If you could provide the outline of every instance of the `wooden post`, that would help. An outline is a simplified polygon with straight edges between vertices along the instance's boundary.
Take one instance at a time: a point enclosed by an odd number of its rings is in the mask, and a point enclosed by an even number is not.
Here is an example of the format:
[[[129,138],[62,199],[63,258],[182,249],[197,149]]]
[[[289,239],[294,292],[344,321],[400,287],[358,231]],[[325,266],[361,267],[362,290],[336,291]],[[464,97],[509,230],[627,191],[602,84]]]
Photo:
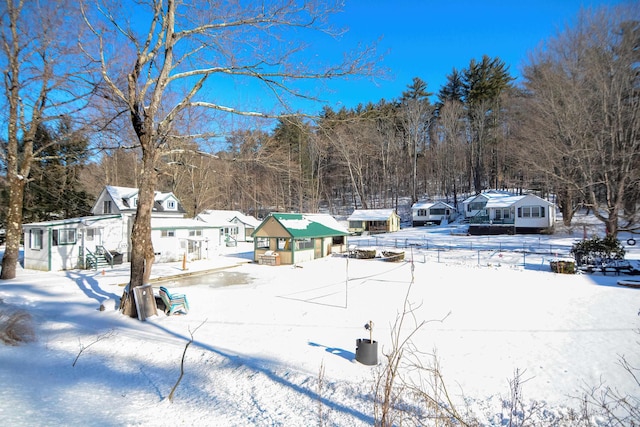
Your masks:
[[[187,269],[186,266],[186,251],[183,255],[182,268],[183,271]]]

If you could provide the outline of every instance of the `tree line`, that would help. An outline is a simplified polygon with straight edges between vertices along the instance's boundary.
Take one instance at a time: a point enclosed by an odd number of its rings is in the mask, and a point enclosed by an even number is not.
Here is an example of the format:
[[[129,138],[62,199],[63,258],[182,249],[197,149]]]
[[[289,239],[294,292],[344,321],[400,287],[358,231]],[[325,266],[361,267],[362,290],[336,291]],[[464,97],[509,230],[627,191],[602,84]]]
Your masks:
[[[347,54],[343,63],[299,66],[303,43],[283,44],[280,40],[306,30],[335,35],[327,20],[341,3],[274,1],[272,6],[233,3],[188,14],[175,0],[140,2],[135,22],[114,2],[29,2],[5,0],[0,7],[3,26],[0,35],[5,112],[1,156],[3,172],[1,218],[8,235],[1,278],[14,277],[22,222],[83,215],[104,184],[137,187],[140,191],[132,258],[132,283],[142,282],[154,262],[150,239],[150,213],[154,190],[174,190],[191,216],[205,209],[237,209],[260,217],[271,211],[318,211],[345,214],[354,208],[396,207],[405,199],[441,198],[451,203],[485,189],[534,190],[545,196],[553,195],[568,225],[577,209],[586,206],[613,232],[637,229],[640,191],[639,84],[640,11],[634,3],[581,12],[574,23],[530,53],[517,84],[506,63],[497,57],[473,58],[464,69],[453,69],[437,93],[428,92],[428,83],[416,76],[396,98],[337,110],[327,106],[314,115],[291,112],[287,99],[310,96],[297,87],[295,82],[334,79],[351,75],[370,76],[376,73],[375,45]],[[256,80],[281,103],[283,114],[214,100],[218,78]],[[229,115],[238,118],[229,132]]]

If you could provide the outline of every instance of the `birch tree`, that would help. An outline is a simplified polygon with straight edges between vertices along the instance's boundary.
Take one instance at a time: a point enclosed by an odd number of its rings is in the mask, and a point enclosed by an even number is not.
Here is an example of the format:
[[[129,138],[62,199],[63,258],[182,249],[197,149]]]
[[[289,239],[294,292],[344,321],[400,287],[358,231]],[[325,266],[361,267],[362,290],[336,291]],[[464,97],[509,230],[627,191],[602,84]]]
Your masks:
[[[296,83],[302,80],[330,79],[370,72],[369,50],[365,49],[345,56],[343,62],[326,65],[303,55],[306,51],[310,33],[332,37],[339,35],[329,25],[329,17],[338,10],[341,2],[313,0],[276,0],[268,2],[249,2],[230,0],[218,2],[167,0],[151,0],[127,3],[125,11],[115,2],[85,0],[83,4],[85,20],[98,41],[99,50],[87,50],[101,66],[101,75],[109,94],[116,106],[128,114],[142,152],[138,205],[132,235],[131,272],[129,294],[124,296],[123,312],[131,316],[136,315],[132,297],[133,288],[149,281],[155,254],[151,242],[151,210],[158,179],[159,160],[171,150],[171,141],[178,136],[173,125],[194,108],[254,117],[274,117],[277,111],[288,112],[291,97],[316,98],[313,93],[304,92]],[[272,108],[238,103],[224,93],[244,86],[255,94],[270,95],[274,102]]]
[[[6,179],[9,190],[9,196],[6,220],[6,246],[2,262],[1,279],[15,279],[22,231],[22,218],[25,186],[29,179],[33,163],[46,155],[51,146],[65,143],[55,138],[45,144],[34,146],[37,129],[44,124],[51,123],[66,115],[70,117],[82,108],[93,87],[87,80],[87,68],[78,55],[76,44],[79,35],[75,30],[78,20],[73,17],[77,9],[64,0],[53,2],[37,2],[22,0],[3,0],[0,4],[0,66],[3,72],[2,87],[3,92],[2,106],[6,112],[6,129],[0,149],[0,159],[6,169]]]

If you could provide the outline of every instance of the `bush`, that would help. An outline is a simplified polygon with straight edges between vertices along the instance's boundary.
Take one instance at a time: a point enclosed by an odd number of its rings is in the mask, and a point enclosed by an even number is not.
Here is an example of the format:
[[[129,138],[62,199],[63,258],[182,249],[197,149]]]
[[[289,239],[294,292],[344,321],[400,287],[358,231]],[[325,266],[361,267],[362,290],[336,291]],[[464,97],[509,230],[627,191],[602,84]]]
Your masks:
[[[608,260],[617,260],[624,259],[625,251],[619,240],[611,235],[607,235],[604,239],[597,237],[597,236],[574,243],[572,247],[571,252],[575,259],[578,266],[585,265],[591,265],[604,262]]]
[[[8,304],[4,304],[0,299],[0,341],[10,345],[18,345],[22,343],[35,341],[35,333],[31,316],[27,311],[16,309]]]
[[[575,262],[571,261],[557,260],[559,261],[551,261],[550,264],[551,270],[556,273],[575,274]]]

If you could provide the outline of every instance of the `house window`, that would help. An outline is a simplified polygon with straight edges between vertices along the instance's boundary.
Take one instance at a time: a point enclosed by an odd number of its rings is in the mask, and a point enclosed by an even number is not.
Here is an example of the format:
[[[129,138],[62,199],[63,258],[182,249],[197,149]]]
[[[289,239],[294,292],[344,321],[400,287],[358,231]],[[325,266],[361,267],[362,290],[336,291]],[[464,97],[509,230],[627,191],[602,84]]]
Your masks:
[[[52,232],[52,246],[65,245],[71,245],[76,243],[76,229],[59,229],[61,230],[54,229]]]
[[[176,209],[176,205],[175,201],[171,200],[167,201],[167,209],[174,210]]]
[[[503,208],[499,209],[496,209],[495,212],[495,219],[498,220],[505,219],[509,219],[510,217],[510,209],[508,208]]]
[[[430,214],[433,215],[445,215],[445,209],[443,208],[433,208],[431,209],[430,210]]]
[[[166,238],[175,237],[175,230],[161,230],[161,237]]]
[[[360,221],[349,221],[349,228],[356,229],[363,228],[362,222]]]
[[[189,230],[189,236],[192,237],[198,236],[202,236],[202,230]]]
[[[312,239],[301,239],[296,241],[297,247],[297,249],[303,250],[304,249],[313,249],[314,247],[314,240]]]
[[[418,209],[417,212],[417,216],[419,217],[423,217],[427,216],[427,212],[426,209]]]
[[[224,234],[229,235],[237,235],[238,233],[238,227],[225,227],[224,230]]]
[[[42,249],[43,231],[42,229],[34,229],[29,231],[30,239],[29,237],[30,244],[30,248],[33,249],[38,250]]]
[[[270,245],[270,239],[267,237],[257,237],[256,240],[255,244],[257,249],[269,249]]]
[[[110,200],[106,200],[104,201],[103,202],[103,213],[107,214],[112,213],[112,203]]]
[[[481,210],[486,206],[486,202],[470,202],[468,206],[468,211],[472,211]]]
[[[518,208],[518,218],[545,218],[545,208],[542,206],[523,206]]]

